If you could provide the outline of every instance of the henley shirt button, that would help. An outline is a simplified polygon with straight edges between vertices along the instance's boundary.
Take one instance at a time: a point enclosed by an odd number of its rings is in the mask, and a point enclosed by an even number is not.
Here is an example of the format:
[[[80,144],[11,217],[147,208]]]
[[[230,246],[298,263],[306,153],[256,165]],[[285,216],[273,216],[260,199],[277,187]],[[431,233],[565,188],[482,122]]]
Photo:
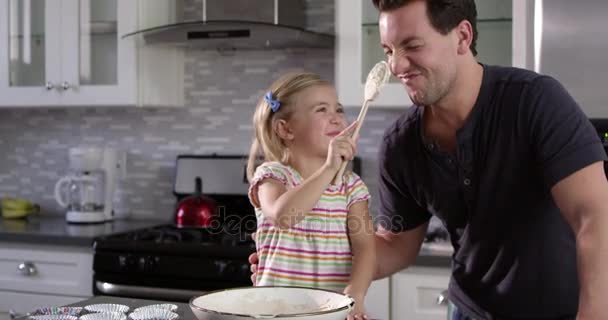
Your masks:
[[[469,178],[465,178],[463,181],[463,183],[465,186],[469,186],[471,184],[471,180]]]

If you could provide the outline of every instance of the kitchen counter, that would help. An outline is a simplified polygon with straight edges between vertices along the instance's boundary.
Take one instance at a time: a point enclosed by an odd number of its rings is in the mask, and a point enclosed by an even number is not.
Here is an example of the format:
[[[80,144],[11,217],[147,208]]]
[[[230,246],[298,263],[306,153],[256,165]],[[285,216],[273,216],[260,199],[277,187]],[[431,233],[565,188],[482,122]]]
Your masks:
[[[71,224],[66,222],[64,217],[54,216],[45,217],[39,215],[29,217],[26,219],[0,219],[0,241],[41,244],[39,243],[46,243],[55,245],[78,246],[92,246],[94,238],[107,235],[168,223],[167,221],[161,220],[118,220],[111,222],[96,224]]]
[[[436,267],[440,267],[451,268],[453,249],[449,242],[432,242],[428,243],[423,243],[419,254],[414,262],[414,265],[419,266]]]

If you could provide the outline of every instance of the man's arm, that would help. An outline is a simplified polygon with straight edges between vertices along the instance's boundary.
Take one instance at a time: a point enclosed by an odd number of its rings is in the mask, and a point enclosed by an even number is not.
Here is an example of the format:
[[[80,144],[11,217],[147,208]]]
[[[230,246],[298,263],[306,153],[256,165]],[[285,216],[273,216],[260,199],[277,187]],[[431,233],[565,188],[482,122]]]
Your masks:
[[[577,252],[577,266],[579,275],[580,291],[578,319],[598,319],[605,318],[605,305],[608,300],[608,273],[605,268],[608,264],[608,184],[601,160],[579,170],[558,182],[551,190],[554,200],[562,213],[575,232]]]
[[[391,275],[409,266],[413,263],[419,252],[427,230],[428,222],[413,229],[404,232],[394,233],[379,226],[375,236],[376,250],[376,271],[374,279],[380,279]]]

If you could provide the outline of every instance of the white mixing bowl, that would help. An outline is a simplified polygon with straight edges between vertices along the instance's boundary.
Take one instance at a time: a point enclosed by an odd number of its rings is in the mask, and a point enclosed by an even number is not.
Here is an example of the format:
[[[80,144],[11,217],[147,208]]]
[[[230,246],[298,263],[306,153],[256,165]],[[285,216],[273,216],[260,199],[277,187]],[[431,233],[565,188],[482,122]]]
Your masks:
[[[328,290],[299,287],[261,286],[259,287],[250,287],[229,289],[211,292],[200,296],[194,297],[190,300],[190,306],[196,317],[200,320],[234,320],[257,319],[306,320],[344,320],[354,305],[354,300],[349,296]]]

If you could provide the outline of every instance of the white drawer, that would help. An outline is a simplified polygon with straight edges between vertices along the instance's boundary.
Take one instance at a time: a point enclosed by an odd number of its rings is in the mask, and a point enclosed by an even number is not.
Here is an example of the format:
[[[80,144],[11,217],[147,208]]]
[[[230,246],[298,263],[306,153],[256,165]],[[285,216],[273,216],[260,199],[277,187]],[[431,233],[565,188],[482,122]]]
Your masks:
[[[34,294],[20,293],[0,291],[0,320],[5,320],[10,319],[9,313],[10,309],[20,315],[30,312],[42,307],[61,306],[78,302],[90,298],[90,297],[59,296],[55,295],[46,295]]]
[[[68,247],[60,246],[30,245],[0,242],[0,290],[4,290],[35,293],[49,293],[62,295],[83,296],[92,296],[92,263],[93,257],[91,248]],[[36,271],[32,274],[25,274],[18,270],[19,264],[26,264]]]
[[[392,303],[391,314],[391,319],[426,320],[445,320],[447,317],[447,300],[445,300],[440,305],[438,299],[443,292],[447,290],[450,277],[450,270],[446,268],[429,268],[413,267],[396,274],[391,277],[391,299]]]

